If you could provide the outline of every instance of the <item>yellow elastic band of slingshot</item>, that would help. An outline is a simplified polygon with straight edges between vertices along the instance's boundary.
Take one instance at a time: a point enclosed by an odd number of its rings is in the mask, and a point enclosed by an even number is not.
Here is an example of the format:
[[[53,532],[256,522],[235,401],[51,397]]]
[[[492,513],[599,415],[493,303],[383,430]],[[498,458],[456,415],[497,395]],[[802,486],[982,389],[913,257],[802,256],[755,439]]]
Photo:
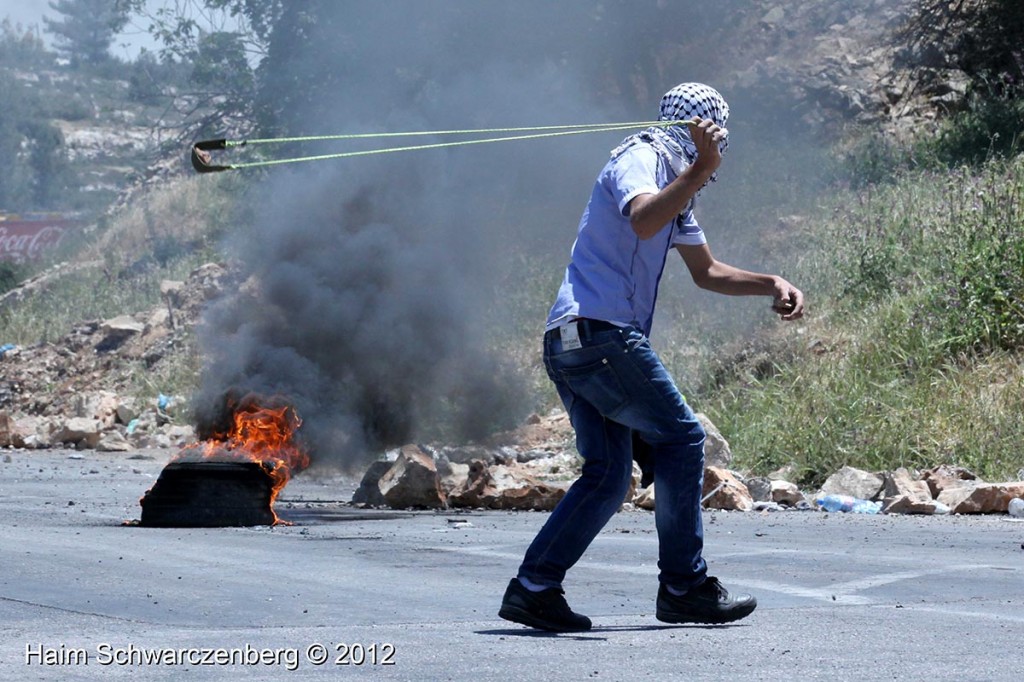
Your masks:
[[[240,140],[224,140],[223,148],[270,144],[405,137],[486,134],[503,134],[499,137],[495,137],[344,152],[279,159],[268,159],[217,167],[221,169],[241,169],[295,163],[328,160],[400,152],[429,150],[516,140],[531,140],[589,133],[620,131],[652,126],[665,127],[676,125],[692,124],[691,121],[650,121],[604,124],[576,124],[572,125],[462,130],[369,133]],[[527,133],[511,135],[506,133]]]

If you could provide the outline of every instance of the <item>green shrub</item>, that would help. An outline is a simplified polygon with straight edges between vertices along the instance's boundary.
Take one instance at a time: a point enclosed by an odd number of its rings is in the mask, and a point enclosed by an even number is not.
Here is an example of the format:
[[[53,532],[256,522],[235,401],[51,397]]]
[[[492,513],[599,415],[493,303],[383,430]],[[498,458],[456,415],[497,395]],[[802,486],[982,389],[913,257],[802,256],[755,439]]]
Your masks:
[[[92,104],[82,94],[76,93],[69,97],[56,98],[47,102],[46,107],[47,113],[54,118],[72,122],[92,120],[95,114]]]
[[[919,142],[916,154],[920,158],[930,160],[930,165],[953,167],[963,164],[977,165],[993,158],[1008,158],[1020,153],[1024,147],[1024,141],[1021,136],[1024,131],[1024,99],[1003,96],[991,91],[972,94],[967,101],[965,110],[955,114],[943,122],[936,137]]]
[[[914,292],[927,292],[916,320],[929,332],[932,344],[944,352],[1024,349],[1024,201],[1024,156],[1012,162],[991,162],[978,176],[963,168],[947,174],[924,173],[908,177],[898,185],[874,188],[839,211],[840,222],[833,224],[839,287],[838,294],[855,300],[854,309],[867,301]]]
[[[161,61],[151,52],[143,50],[137,58],[128,65],[128,88],[127,97],[130,101],[146,104],[155,104],[172,99],[171,93],[187,81],[187,66],[169,60]]]
[[[14,289],[24,278],[26,269],[22,265],[11,262],[0,262],[0,295]]]
[[[850,143],[838,155],[832,174],[835,179],[857,190],[871,186],[897,183],[907,171],[929,170],[944,171],[964,165],[977,167],[990,160],[1011,158],[1024,151],[1024,97],[1014,95],[1015,91],[985,88],[973,92],[966,100],[962,109],[941,120],[934,134],[920,134],[910,142],[897,142],[890,137],[878,135],[874,130],[866,130],[860,135],[854,134]]]

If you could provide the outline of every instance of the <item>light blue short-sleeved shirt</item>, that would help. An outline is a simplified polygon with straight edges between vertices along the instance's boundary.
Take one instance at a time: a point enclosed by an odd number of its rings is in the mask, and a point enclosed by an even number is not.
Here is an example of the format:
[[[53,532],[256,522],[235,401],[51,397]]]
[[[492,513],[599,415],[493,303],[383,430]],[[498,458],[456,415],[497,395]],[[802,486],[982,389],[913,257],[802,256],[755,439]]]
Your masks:
[[[640,240],[632,228],[627,212],[629,202],[638,195],[657,193],[676,177],[668,166],[648,144],[638,143],[607,163],[598,177],[580,222],[569,265],[547,320],[547,329],[555,328],[576,317],[604,320],[621,326],[633,325],[650,334],[658,287],[669,250],[676,244],[697,245],[707,243],[704,234],[693,215],[691,202],[683,213],[648,240]]]

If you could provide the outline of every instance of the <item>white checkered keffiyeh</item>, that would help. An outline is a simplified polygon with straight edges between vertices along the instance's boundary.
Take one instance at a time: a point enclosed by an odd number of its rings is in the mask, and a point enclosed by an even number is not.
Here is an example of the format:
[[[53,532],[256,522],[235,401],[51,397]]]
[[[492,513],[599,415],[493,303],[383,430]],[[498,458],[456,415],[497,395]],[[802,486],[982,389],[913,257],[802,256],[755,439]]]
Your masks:
[[[705,119],[710,119],[719,126],[724,127],[729,115],[728,104],[716,89],[700,83],[683,83],[670,90],[661,98],[659,121],[670,121],[691,119],[695,116]],[[613,158],[640,142],[649,144],[669,165],[678,176],[686,165],[692,164],[697,158],[697,151],[686,125],[664,128],[652,127],[626,138],[611,154]],[[728,147],[728,139],[723,139],[718,147],[723,154]],[[712,173],[710,181],[717,181],[717,173]]]

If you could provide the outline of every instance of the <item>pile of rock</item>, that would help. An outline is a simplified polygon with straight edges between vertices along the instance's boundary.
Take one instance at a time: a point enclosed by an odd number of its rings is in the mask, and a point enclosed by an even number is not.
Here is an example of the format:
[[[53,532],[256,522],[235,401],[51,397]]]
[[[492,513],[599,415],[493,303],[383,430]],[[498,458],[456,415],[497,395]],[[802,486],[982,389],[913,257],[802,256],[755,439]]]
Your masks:
[[[165,409],[174,399],[165,400],[163,405],[142,406],[134,397],[123,398],[112,392],[103,390],[76,395],[71,412],[58,415],[13,415],[7,412],[0,412],[0,447],[35,449],[54,447],[72,447],[112,452],[136,449],[182,447],[196,439],[192,426],[173,424]]]
[[[191,334],[205,303],[220,293],[228,271],[220,265],[211,263],[195,269],[185,282],[164,281],[161,285],[162,301],[148,311],[80,323],[59,341],[7,349],[0,356],[0,446],[27,448],[70,446],[115,450],[133,447],[171,447],[193,438],[192,427],[172,424],[174,411],[168,404],[141,405],[135,397],[140,373],[158,374],[165,363],[182,362],[182,356],[191,353]],[[163,401],[183,406],[184,400]]]
[[[353,503],[362,506],[438,508],[459,507],[514,510],[551,510],[563,496],[568,486],[580,474],[581,460],[574,450],[572,429],[565,411],[557,410],[546,416],[532,415],[520,429],[496,435],[485,444],[462,446],[407,445],[369,466],[353,498]],[[703,414],[697,414],[707,433],[705,449],[708,462],[721,467],[727,466],[732,457],[728,444],[715,427]],[[640,488],[641,471],[634,465],[633,481],[623,503],[653,509],[654,487]]]
[[[564,412],[556,411],[546,417],[533,416],[522,429],[502,435],[500,439],[487,445],[456,447],[408,445],[369,466],[351,502],[359,506],[402,508],[468,508],[551,510],[580,471],[580,459],[572,449],[572,431]],[[1024,498],[1024,482],[986,483],[965,468],[941,466],[916,474],[904,468],[878,474],[844,466],[812,494],[787,479],[793,473],[784,469],[764,477],[747,477],[728,468],[733,458],[728,443],[705,415],[698,415],[707,434],[702,504],[709,509],[751,511],[816,510],[821,496],[836,495],[877,502],[882,512],[892,514],[1005,513],[1013,498]],[[633,483],[624,499],[623,509],[656,509],[655,486],[640,488],[641,470],[634,464]]]
[[[393,458],[374,463],[366,472],[352,502],[362,506],[386,506],[394,508],[438,508],[461,507],[518,510],[551,510],[565,493],[565,488],[539,480],[524,467],[513,460],[489,465],[485,459],[475,459],[466,464],[450,462],[443,457],[439,457],[428,446],[408,445],[393,454]]]
[[[745,479],[737,473],[715,467],[706,468],[704,485],[705,507],[742,511],[801,510],[818,508],[814,502],[829,494],[880,503],[880,511],[889,514],[949,514],[1006,513],[1011,500],[1024,497],[1024,481],[995,483],[987,483],[965,468],[946,465],[941,465],[917,474],[905,468],[879,473],[844,467],[829,477],[818,492],[809,495],[782,477],[784,472],[768,477],[754,477]]]
[[[551,510],[563,496],[568,483],[579,474],[579,458],[572,450],[572,429],[565,412],[557,411],[547,416],[532,415],[520,429],[496,435],[485,444],[457,446],[443,445],[407,445],[388,454],[385,459],[371,464],[353,498],[353,503],[365,506],[440,508],[455,507],[530,510]]]

